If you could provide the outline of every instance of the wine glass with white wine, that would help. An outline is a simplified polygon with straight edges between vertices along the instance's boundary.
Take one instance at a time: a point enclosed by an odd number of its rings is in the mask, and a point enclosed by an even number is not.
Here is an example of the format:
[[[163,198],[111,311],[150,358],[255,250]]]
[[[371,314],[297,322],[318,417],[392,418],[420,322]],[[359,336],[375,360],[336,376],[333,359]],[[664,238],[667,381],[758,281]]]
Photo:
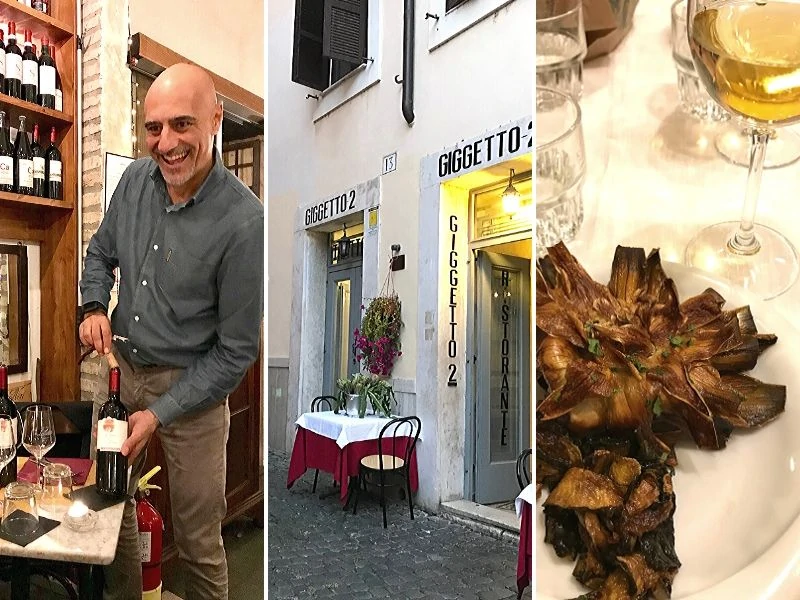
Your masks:
[[[694,63],[701,80],[712,97],[726,109],[746,122],[750,137],[750,154],[744,206],[741,221],[720,223],[704,228],[690,241],[685,253],[685,263],[718,274],[765,299],[773,298],[787,290],[796,280],[800,271],[797,252],[790,240],[774,229],[754,222],[767,143],[775,128],[800,121],[800,0],[688,0],[687,33]]]

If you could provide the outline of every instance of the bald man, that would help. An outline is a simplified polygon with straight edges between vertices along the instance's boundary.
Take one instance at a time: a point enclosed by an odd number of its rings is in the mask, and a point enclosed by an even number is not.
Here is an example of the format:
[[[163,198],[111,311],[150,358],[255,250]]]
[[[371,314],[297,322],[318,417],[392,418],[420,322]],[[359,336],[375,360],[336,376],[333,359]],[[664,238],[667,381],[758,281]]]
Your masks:
[[[129,493],[135,490],[151,436],[158,435],[165,455],[176,546],[187,571],[185,597],[189,600],[227,600],[227,568],[220,525],[225,513],[225,455],[229,423],[228,397],[257,356],[263,312],[263,205],[222,163],[212,144],[223,117],[211,76],[196,66],[177,64],[165,70],[153,83],[144,101],[146,138],[150,158],[137,159],[124,172],[100,226],[88,245],[81,282],[83,317],[79,332],[81,342],[103,354],[112,351],[121,364],[121,398],[129,413],[129,436],[120,449],[133,465]],[[105,571],[104,600],[141,600],[142,584],[135,507],[132,499],[127,501],[115,561]],[[119,300],[109,320],[107,311],[116,267],[120,270]],[[112,344],[112,332],[126,340]]]

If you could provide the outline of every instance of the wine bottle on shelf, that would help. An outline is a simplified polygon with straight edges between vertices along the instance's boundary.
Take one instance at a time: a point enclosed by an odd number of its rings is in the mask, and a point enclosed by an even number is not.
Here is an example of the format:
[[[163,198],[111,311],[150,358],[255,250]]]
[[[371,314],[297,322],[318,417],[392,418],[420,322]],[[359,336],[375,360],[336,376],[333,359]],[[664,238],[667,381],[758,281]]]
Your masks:
[[[0,191],[7,192],[14,192],[14,150],[10,142],[6,118],[6,113],[0,110]]]
[[[8,41],[6,47],[5,75],[4,88],[6,94],[16,98],[21,98],[22,78],[23,74],[22,61],[22,53],[16,42],[16,26],[14,21],[8,21]]]
[[[55,78],[55,110],[63,111],[63,98],[61,82],[60,75],[56,69]],[[55,46],[50,44],[50,53],[51,57],[55,57]]]
[[[24,29],[24,49],[22,55],[22,64],[23,68],[22,81],[22,99],[28,102],[36,103],[38,92],[38,60],[32,45],[32,33],[30,29]]]
[[[31,148],[33,167],[33,194],[38,197],[47,197],[47,191],[45,167],[45,152],[39,143],[39,125],[35,123],[33,133],[33,140],[31,144]]]
[[[20,124],[14,144],[15,154],[15,168],[16,190],[18,194],[33,195],[33,157],[25,126],[26,117],[22,114],[19,118]]]
[[[39,76],[39,95],[38,102],[42,107],[53,109],[55,108],[56,68],[55,62],[50,52],[49,40],[46,38],[42,38],[42,50],[38,60]]]
[[[45,174],[47,185],[47,197],[51,199],[58,200],[62,199],[62,165],[61,154],[56,145],[56,128],[51,126],[50,137],[50,145],[45,154]]]
[[[116,497],[121,497],[127,494],[128,484],[128,460],[121,452],[122,445],[128,436],[128,414],[120,399],[120,367],[112,367],[109,372],[109,388],[108,399],[101,407],[98,414],[97,432],[96,473],[96,487],[98,492],[104,495]]]
[[[4,83],[5,76],[6,54],[5,34],[4,30],[0,27],[0,92],[4,92],[5,88]]]
[[[32,0],[32,8],[47,14],[48,10],[48,3],[44,0]]]
[[[2,364],[0,367],[0,414],[8,415],[11,419],[13,443],[17,446],[19,442],[19,415],[18,410],[15,404],[10,398],[8,392],[8,375],[6,365]],[[0,472],[0,486],[4,487],[17,479],[17,461],[12,459]]]

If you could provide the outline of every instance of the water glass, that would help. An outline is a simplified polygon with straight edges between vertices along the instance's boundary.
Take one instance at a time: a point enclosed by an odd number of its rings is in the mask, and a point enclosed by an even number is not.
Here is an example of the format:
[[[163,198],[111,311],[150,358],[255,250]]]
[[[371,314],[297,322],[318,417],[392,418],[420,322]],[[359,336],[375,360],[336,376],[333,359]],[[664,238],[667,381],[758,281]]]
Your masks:
[[[56,463],[50,463],[45,466],[43,472],[43,490],[41,500],[41,507],[56,518],[60,520],[69,508],[71,504],[71,500],[67,498],[73,491],[72,481],[73,475],[69,466],[64,464]]]
[[[28,483],[16,481],[6,486],[3,504],[2,525],[3,529],[11,535],[22,536],[33,533],[38,527],[39,521],[35,491],[34,486]]]
[[[730,114],[716,102],[712,99],[700,80],[693,63],[688,41],[686,20],[687,8],[687,0],[677,0],[672,4],[671,13],[671,35],[672,55],[676,66],[679,98],[681,107],[683,111],[699,119],[707,121],[720,122],[730,120]]]
[[[582,10],[582,0],[537,0],[536,9],[536,85],[558,89],[578,98],[582,95],[582,66],[587,50]]]
[[[569,242],[576,236],[583,221],[582,187],[586,171],[585,153],[581,122],[581,111],[576,101],[572,96],[550,88],[536,87],[536,240],[537,256],[546,255],[546,249],[560,241]]]

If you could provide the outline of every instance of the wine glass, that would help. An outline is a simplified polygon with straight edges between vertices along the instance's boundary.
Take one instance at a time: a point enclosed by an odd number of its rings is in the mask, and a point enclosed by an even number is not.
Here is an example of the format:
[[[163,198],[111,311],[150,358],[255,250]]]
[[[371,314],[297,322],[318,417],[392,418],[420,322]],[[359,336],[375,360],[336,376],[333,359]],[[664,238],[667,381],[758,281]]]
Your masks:
[[[773,298],[786,291],[796,280],[800,271],[797,251],[789,240],[776,230],[754,222],[767,143],[775,128],[800,121],[800,44],[795,43],[800,37],[800,0],[688,0],[687,34],[696,70],[710,95],[727,110],[747,123],[751,141],[745,200],[741,221],[714,224],[700,231],[690,242],[685,251],[685,262],[691,266],[714,272],[766,299]]]
[[[16,453],[17,441],[14,432],[13,420],[8,414],[0,414],[0,471],[16,457]]]
[[[37,470],[36,488],[41,491],[41,470],[42,458],[54,447],[56,439],[51,406],[34,404],[28,407],[25,412],[23,431],[23,446],[35,459]]]

